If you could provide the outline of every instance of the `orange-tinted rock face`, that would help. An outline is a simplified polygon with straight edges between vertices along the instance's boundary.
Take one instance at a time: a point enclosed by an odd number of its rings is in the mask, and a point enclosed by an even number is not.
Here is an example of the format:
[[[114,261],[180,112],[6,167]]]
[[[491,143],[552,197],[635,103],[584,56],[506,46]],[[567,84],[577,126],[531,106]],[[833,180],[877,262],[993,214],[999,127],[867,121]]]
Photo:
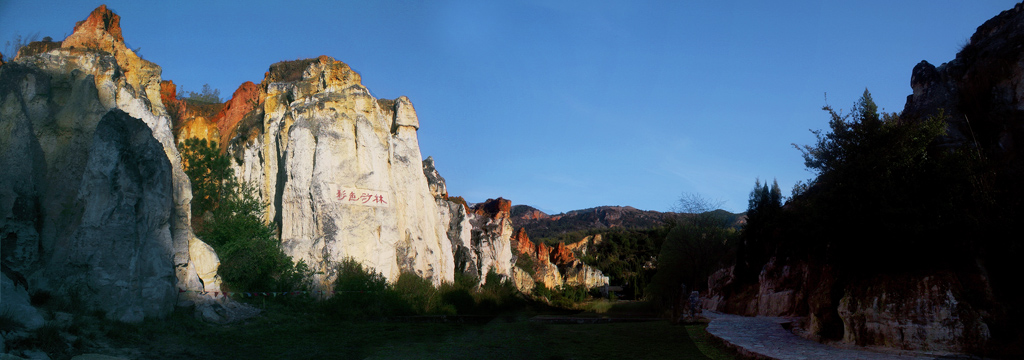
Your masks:
[[[0,66],[4,65],[5,63],[4,58],[2,53],[0,53]]]
[[[524,228],[520,228],[514,235],[512,239],[514,246],[518,253],[528,256],[535,256],[536,251],[534,244],[530,241],[528,236]]]
[[[479,216],[487,216],[493,218],[499,218],[503,217],[507,219],[510,215],[511,207],[511,201],[500,197],[497,199],[490,199],[473,207],[473,212]]]
[[[247,81],[240,86],[234,93],[231,99],[227,101],[219,113],[214,117],[213,122],[215,123],[220,135],[221,153],[226,151],[228,142],[234,135],[234,131],[244,116],[250,112],[260,104],[261,88],[252,82]]]
[[[108,9],[104,4],[92,11],[87,19],[76,23],[73,34],[64,40],[63,47],[82,47],[113,52],[113,43],[124,43],[119,23],[121,18]]]
[[[194,138],[206,140],[210,145],[214,142],[219,141],[220,135],[216,126],[208,118],[201,116],[196,116],[185,122],[178,131],[177,140],[180,142],[186,139]],[[224,147],[218,144],[217,146],[223,149]]]
[[[160,85],[160,96],[163,104],[171,118],[173,130],[181,127],[183,119],[186,115],[186,106],[185,102],[177,98],[177,94],[176,85],[170,80],[163,80]]]
[[[570,264],[576,261],[574,254],[564,243],[560,243],[554,248],[554,252],[552,254],[552,262],[556,264],[561,265]]]
[[[541,263],[549,263],[550,261],[551,248],[543,243],[539,243],[536,247],[537,248],[536,257]]]

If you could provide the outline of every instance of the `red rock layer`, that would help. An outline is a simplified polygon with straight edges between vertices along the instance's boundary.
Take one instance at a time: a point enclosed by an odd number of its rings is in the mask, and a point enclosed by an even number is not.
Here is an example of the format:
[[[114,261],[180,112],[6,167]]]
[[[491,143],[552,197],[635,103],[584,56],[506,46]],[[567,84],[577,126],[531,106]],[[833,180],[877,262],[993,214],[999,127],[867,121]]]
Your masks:
[[[530,240],[524,228],[519,228],[513,236],[512,238],[513,246],[519,254],[523,254],[527,255],[534,256],[536,252],[534,244]]]
[[[551,261],[558,265],[563,265],[570,264],[576,261],[574,254],[564,243],[559,243],[554,249]]]
[[[476,204],[473,208],[474,213],[479,216],[487,216],[495,219],[503,217],[507,219],[510,215],[511,207],[511,201],[500,197],[497,199],[489,199],[482,203]]]
[[[233,137],[239,122],[250,112],[262,103],[260,101],[262,88],[249,80],[238,87],[231,99],[226,102],[218,114],[214,116],[213,121],[218,129],[220,136],[219,142],[222,153],[226,152],[228,141]]]
[[[180,128],[183,118],[187,116],[186,110],[187,106],[184,101],[177,98],[176,85],[170,80],[161,81],[161,87],[160,92],[161,100],[172,121],[172,128],[176,130]]]

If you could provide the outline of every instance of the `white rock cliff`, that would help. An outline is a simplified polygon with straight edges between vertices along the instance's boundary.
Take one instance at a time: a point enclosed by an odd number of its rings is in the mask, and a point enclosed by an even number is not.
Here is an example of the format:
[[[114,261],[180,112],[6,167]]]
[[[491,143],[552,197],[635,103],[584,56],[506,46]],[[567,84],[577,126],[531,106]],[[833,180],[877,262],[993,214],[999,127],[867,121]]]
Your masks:
[[[235,155],[234,170],[241,180],[256,184],[262,201],[266,204],[266,218],[277,225],[285,252],[296,260],[304,260],[314,271],[323,273],[316,279],[321,287],[327,287],[334,277],[334,264],[349,257],[375,269],[393,281],[403,271],[413,272],[436,283],[453,280],[454,266],[451,243],[424,174],[416,133],[419,125],[414,108],[408,99],[378,100],[361,84],[360,76],[345,64],[325,56],[314,59],[275,63],[262,83],[261,105],[247,120],[243,120],[227,151]]]
[[[4,239],[1,256],[5,265],[27,277],[31,288],[55,291],[80,291],[92,303],[109,310],[108,317],[129,321],[141,320],[141,316],[162,316],[181,298],[174,287],[189,289],[220,288],[215,272],[201,279],[196,270],[196,259],[217,260],[209,247],[192,246],[203,253],[190,252],[190,243],[202,242],[191,233],[190,215],[191,186],[181,166],[166,112],[160,100],[160,67],[140,58],[124,45],[117,16],[101,5],[75,27],[74,33],[62,42],[43,42],[24,47],[17,58],[0,66],[0,166],[6,170],[0,173],[0,239]],[[149,131],[118,134],[132,139],[126,143],[142,144],[151,139],[169,165],[166,171],[152,171],[130,181],[110,175],[121,170],[131,172],[134,165],[110,163],[111,157],[137,153],[138,146],[111,146],[113,135],[102,137],[97,129],[104,115],[115,108],[146,125]],[[122,243],[115,239],[99,257],[129,257],[91,268],[89,278],[78,282],[64,276],[75,266],[107,261],[97,258],[66,263],[79,255],[69,250],[102,247],[98,242],[110,240],[97,234],[130,224],[133,217],[139,225],[134,234],[119,234],[140,241],[131,248],[109,248]],[[168,196],[152,199],[150,192],[158,186]],[[110,254],[121,250],[132,255]],[[193,300],[204,300],[189,292]]]

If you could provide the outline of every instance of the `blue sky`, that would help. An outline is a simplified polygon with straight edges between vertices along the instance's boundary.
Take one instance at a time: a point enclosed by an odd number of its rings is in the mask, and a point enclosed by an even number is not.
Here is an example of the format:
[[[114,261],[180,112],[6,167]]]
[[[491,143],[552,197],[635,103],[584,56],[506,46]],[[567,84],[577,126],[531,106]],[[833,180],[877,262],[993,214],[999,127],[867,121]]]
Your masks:
[[[786,194],[796,181],[811,178],[791,143],[810,144],[815,140],[809,129],[827,128],[826,103],[845,110],[868,88],[881,109],[900,112],[909,93],[911,68],[923,59],[937,65],[948,61],[984,21],[1011,7],[1015,1],[739,1],[569,2],[529,1],[504,2],[394,1],[246,1],[245,5],[208,1],[107,1],[106,5],[120,15],[125,42],[163,68],[163,77],[195,92],[208,83],[227,97],[244,81],[259,82],[272,62],[327,55],[350,64],[377,98],[410,97],[420,117],[419,140],[423,156],[433,156],[451,194],[476,202],[500,196],[553,213],[604,205],[628,205],[647,210],[670,211],[682,193],[697,193],[736,213],[743,211],[755,179],[777,179]],[[102,1],[0,1],[0,46],[16,34],[63,38]]]

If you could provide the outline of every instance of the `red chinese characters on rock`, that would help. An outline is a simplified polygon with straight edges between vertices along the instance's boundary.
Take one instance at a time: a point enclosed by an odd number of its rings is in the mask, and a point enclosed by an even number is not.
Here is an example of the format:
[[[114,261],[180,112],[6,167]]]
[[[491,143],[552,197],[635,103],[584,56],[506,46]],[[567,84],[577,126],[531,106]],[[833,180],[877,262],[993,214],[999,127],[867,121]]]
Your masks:
[[[386,194],[379,191],[347,188],[335,189],[332,196],[337,200],[345,204],[372,206],[381,207],[389,205]]]

